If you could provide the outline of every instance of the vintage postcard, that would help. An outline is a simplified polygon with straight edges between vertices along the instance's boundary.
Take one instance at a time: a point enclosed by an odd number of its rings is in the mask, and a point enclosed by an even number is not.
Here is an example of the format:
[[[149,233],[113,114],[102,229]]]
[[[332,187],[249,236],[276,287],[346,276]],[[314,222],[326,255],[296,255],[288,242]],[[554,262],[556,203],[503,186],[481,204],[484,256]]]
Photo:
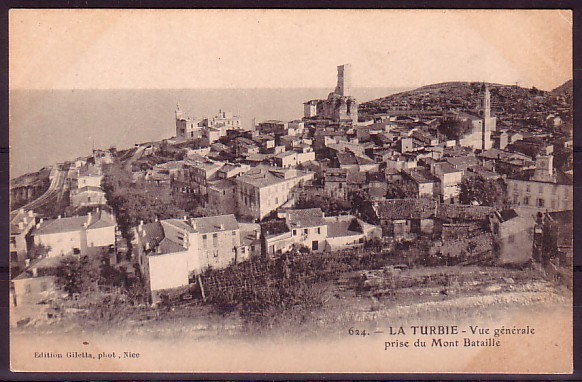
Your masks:
[[[567,10],[198,10],[16,9],[9,13],[10,125],[10,354],[12,371],[250,373],[571,373],[573,368],[572,311],[573,117],[572,12]]]

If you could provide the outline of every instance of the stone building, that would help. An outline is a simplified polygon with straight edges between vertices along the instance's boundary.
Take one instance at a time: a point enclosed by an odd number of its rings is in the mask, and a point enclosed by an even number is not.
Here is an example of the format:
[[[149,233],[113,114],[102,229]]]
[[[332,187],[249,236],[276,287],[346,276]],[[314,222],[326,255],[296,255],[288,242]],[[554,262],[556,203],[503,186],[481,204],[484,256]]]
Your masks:
[[[188,219],[171,219],[140,225],[134,228],[134,246],[138,263],[152,297],[153,303],[159,301],[159,295],[163,290],[177,288],[188,285],[192,276],[200,273],[206,269],[211,268],[220,269],[248,258],[248,250],[241,243],[240,229],[239,224],[233,215],[221,215],[209,217]]]
[[[553,168],[553,155],[538,155],[536,158],[536,168],[522,171],[507,177],[506,179],[508,198],[512,207],[535,209],[543,212],[548,211],[561,211],[573,209],[573,181],[572,177]]]
[[[236,189],[236,202],[238,215],[256,220],[261,220],[275,210],[287,202],[291,196],[291,192],[295,186],[300,185],[313,179],[315,173],[293,169],[286,169],[274,167],[258,166],[235,179],[237,184]]]
[[[337,85],[334,91],[329,94],[326,100],[311,100],[304,103],[304,119],[324,119],[336,122],[350,122],[355,125],[358,121],[358,105],[355,98],[351,94],[351,64],[337,66],[338,73],[337,78]]]

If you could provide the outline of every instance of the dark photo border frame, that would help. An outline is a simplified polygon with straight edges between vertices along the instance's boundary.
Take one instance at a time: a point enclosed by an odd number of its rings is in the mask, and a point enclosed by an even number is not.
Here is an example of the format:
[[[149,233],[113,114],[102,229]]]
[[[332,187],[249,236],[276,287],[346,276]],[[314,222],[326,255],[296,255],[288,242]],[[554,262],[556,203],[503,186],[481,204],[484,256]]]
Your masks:
[[[574,121],[582,120],[582,2],[574,0],[491,0],[487,1],[473,0],[414,0],[410,1],[394,0],[364,0],[360,1],[328,0],[307,1],[303,0],[276,1],[204,0],[143,0],[139,1],[103,0],[7,0],[0,5],[0,202],[0,242],[2,246],[0,253],[0,380],[11,381],[66,380],[188,380],[286,380],[290,379],[305,380],[384,380],[388,379],[407,380],[498,380],[502,379],[521,380],[582,380],[582,340],[582,291],[582,257],[580,249],[582,245],[582,177],[575,175],[574,180],[574,310],[574,374],[561,375],[455,374],[251,374],[130,373],[11,373],[10,365],[8,301],[9,283],[8,245],[9,229],[9,145],[8,72],[8,14],[10,9],[25,8],[98,9],[102,8],[125,9],[196,9],[200,8],[221,9],[239,8],[248,9],[260,8],[267,9],[410,9],[571,9],[573,13],[573,41]],[[576,174],[582,170],[582,133],[578,133],[574,127],[574,165]],[[534,349],[541,352],[545,349]]]

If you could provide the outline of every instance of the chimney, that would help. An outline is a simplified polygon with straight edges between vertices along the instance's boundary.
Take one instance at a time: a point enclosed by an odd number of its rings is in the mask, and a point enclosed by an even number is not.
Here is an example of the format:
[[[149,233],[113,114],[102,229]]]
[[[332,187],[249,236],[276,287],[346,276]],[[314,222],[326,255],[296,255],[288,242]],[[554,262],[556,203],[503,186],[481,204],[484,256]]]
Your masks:
[[[24,229],[24,224],[23,222],[19,222],[18,225],[19,229],[22,230]]]
[[[188,220],[188,216],[186,215],[184,215],[183,220],[186,221]]]
[[[91,212],[88,212],[87,218],[87,222],[86,225],[88,226],[90,225],[92,220],[92,216]]]
[[[38,270],[36,267],[32,269],[32,271],[33,277],[37,277],[38,275]]]
[[[86,221],[83,225],[83,226],[86,230],[88,226],[88,224]]]
[[[24,217],[23,222],[23,224],[27,224],[28,222],[28,221],[27,217]]]
[[[146,242],[145,245],[145,250],[148,251],[149,251],[150,247],[150,243],[148,242]]]
[[[41,225],[44,221],[44,218],[40,218],[40,223]]]
[[[28,212],[28,216],[31,217],[35,216],[34,215],[34,214],[33,210],[29,210]]]
[[[255,230],[255,239],[258,239],[256,240],[260,239],[260,232],[259,230]]]
[[[26,258],[28,259],[25,259],[25,266],[26,268],[30,266],[30,259]]]
[[[58,219],[61,219],[61,215],[58,215]]]
[[[143,220],[140,220],[139,226],[141,226],[139,227],[143,226],[144,223]]]
[[[224,228],[224,224],[221,223],[220,226],[220,230],[224,230],[225,226]]]

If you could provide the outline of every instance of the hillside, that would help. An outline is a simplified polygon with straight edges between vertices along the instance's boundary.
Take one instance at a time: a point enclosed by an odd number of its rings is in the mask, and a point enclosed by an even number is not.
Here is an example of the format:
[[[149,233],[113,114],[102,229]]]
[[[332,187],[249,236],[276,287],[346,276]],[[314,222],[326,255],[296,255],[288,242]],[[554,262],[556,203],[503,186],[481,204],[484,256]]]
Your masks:
[[[476,107],[480,93],[482,82],[447,82],[420,87],[414,90],[399,93],[364,103],[360,105],[360,117],[366,119],[379,114],[388,114],[392,115],[405,114],[413,114],[429,116],[441,114],[448,111],[466,111],[470,112]],[[571,109],[567,103],[562,100],[558,100],[554,92],[563,87],[567,87],[567,83],[552,92],[543,91],[535,88],[526,88],[514,85],[507,85],[492,83],[487,83],[491,93],[492,110],[501,123],[509,123],[526,126],[543,125],[546,117],[550,114],[560,114],[565,121],[571,119]]]
[[[571,79],[551,91],[552,94],[558,96],[564,96],[570,99],[573,97],[573,80]]]

